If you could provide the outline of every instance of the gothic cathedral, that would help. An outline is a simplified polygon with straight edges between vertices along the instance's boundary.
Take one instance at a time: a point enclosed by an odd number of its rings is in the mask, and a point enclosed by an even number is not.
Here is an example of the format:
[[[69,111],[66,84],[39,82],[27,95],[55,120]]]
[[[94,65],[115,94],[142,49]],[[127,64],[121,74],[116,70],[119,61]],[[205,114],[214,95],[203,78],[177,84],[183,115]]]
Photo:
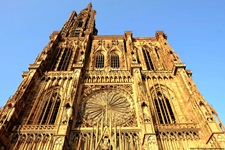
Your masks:
[[[95,19],[96,11],[92,9],[91,3],[79,13],[73,11],[60,31],[53,32],[50,36],[50,41],[33,63],[28,67],[29,71],[23,73],[23,79],[15,93],[6,103],[0,112],[0,150],[7,150],[182,150],[210,148],[225,149],[225,129],[216,112],[204,99],[196,87],[192,79],[192,72],[186,69],[184,64],[167,42],[167,35],[162,31],[157,31],[154,37],[133,37],[131,31],[127,31],[124,35],[105,36],[97,35],[98,31],[95,26]]]

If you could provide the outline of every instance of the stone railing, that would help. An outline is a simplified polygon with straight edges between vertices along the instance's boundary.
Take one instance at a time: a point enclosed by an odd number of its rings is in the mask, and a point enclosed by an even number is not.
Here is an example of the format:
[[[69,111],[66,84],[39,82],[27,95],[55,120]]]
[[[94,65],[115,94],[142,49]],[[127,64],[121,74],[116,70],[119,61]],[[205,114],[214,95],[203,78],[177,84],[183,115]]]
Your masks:
[[[46,79],[72,79],[73,77],[73,72],[71,71],[49,71],[51,72],[46,72],[45,75]]]
[[[153,79],[156,78],[169,79],[173,79],[173,75],[172,71],[154,71],[142,70],[141,72],[144,77],[147,78]]]
[[[199,128],[198,124],[194,123],[177,123],[175,124],[159,124],[155,125],[155,126],[158,131],[163,131],[161,132],[168,131],[198,131],[199,129]]]
[[[55,132],[57,129],[55,125],[24,125],[20,126],[15,126],[13,130],[16,131],[25,132],[29,131],[30,132]]]
[[[125,70],[121,70],[119,71],[108,71],[110,72],[102,71],[87,71],[84,78],[84,82],[87,83],[117,83],[125,82],[129,83],[133,82],[133,79],[129,71]]]

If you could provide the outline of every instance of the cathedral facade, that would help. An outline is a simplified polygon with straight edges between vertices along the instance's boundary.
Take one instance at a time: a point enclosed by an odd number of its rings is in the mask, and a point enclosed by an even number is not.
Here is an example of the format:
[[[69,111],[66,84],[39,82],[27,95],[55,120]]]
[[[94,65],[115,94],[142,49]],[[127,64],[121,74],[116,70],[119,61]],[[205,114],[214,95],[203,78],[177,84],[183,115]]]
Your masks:
[[[61,30],[53,32],[50,36],[50,41],[37,57],[33,64],[29,65],[29,71],[23,73],[23,79],[15,93],[5,104],[0,113],[0,149],[7,150],[104,150],[182,150],[211,148],[218,149],[225,149],[225,129],[216,112],[205,100],[196,87],[192,79],[192,73],[181,60],[167,42],[167,35],[162,31],[157,31],[154,37],[133,37],[130,30],[121,35],[105,36],[97,35],[98,31],[95,26],[95,19],[96,11],[92,9],[92,3],[85,8],[78,13],[73,11]]]

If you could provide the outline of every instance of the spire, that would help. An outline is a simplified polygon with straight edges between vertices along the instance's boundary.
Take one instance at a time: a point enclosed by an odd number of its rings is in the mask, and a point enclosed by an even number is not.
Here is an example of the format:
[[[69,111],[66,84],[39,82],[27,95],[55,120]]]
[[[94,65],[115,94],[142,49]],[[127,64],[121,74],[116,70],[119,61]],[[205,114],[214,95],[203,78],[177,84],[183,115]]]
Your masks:
[[[90,2],[87,7],[89,11],[90,10],[92,9],[92,3]]]
[[[64,36],[68,36],[83,37],[86,30],[93,34],[93,35],[97,35],[97,30],[95,27],[95,19],[96,11],[92,9],[92,3],[90,3],[87,5],[88,6],[79,12],[81,13],[76,14],[75,10],[74,12],[73,10],[68,20],[64,25],[61,31],[61,35]]]
[[[87,7],[83,9],[80,13],[85,12],[91,12],[92,8],[92,3],[90,2],[87,6]]]

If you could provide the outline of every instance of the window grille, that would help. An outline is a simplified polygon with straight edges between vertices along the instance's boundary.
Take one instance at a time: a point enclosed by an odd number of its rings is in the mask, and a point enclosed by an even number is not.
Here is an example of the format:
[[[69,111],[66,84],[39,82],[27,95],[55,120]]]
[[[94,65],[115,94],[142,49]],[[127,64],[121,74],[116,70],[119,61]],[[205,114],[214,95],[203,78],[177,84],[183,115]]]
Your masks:
[[[63,53],[61,58],[60,61],[59,65],[58,66],[57,71],[64,71],[68,70],[69,63],[72,55],[72,50],[67,48],[65,48],[64,51],[61,52]]]
[[[52,92],[48,95],[46,95],[42,98],[43,102],[40,103],[39,112],[41,112],[39,117],[39,114],[37,114],[38,116],[38,124],[54,124],[56,120],[60,105],[61,101],[61,100],[60,96],[58,92]],[[44,104],[43,108],[41,105],[43,105]]]
[[[144,56],[145,63],[147,68],[147,70],[154,70],[154,66],[152,61],[150,55],[149,51],[147,49],[143,49],[142,51]]]
[[[54,71],[55,68],[59,59],[62,49],[61,48],[57,48],[56,51],[55,55],[53,55],[53,57],[51,59],[53,60],[52,63],[50,70],[50,71]],[[54,57],[54,56],[55,56],[56,57]]]
[[[82,27],[83,23],[84,22],[80,21],[78,23],[78,27]]]
[[[111,54],[111,67],[114,68],[119,68],[120,66],[119,60],[119,56],[117,54],[113,54],[112,56]]]
[[[98,68],[104,68],[104,55],[100,54],[101,55],[96,55],[95,60],[96,58],[95,63],[95,67]]]
[[[158,115],[158,119],[160,124],[168,124],[175,123],[175,117],[171,106],[169,101],[165,95],[164,95],[159,92],[157,94],[157,98],[154,98],[155,107],[157,115]]]

